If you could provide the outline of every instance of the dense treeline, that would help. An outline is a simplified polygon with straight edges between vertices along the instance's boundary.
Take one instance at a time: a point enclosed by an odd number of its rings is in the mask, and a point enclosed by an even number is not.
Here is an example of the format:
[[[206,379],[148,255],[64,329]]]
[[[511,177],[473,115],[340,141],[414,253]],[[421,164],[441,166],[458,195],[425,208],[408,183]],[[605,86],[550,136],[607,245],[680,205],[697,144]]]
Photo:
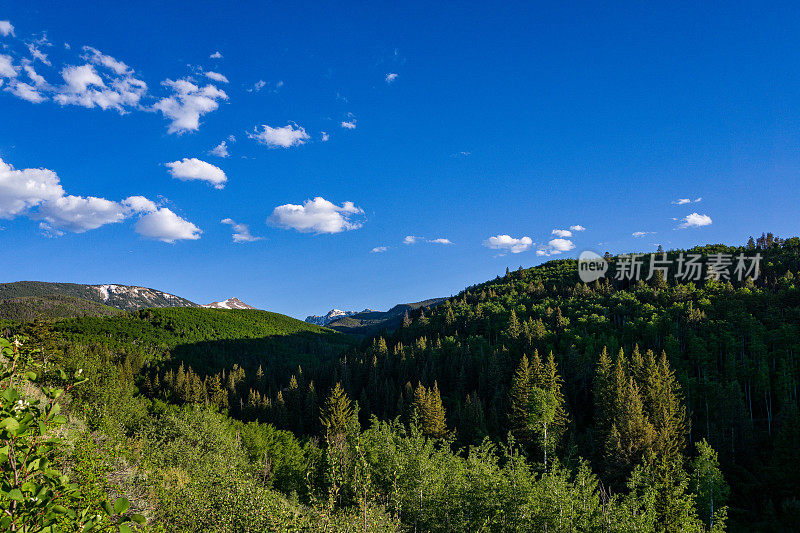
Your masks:
[[[709,246],[688,251],[699,254],[762,254],[761,272],[748,278],[678,280],[673,269],[639,282],[615,278],[615,266],[606,279],[587,285],[578,281],[576,261],[554,261],[469,288],[434,309],[413,312],[396,331],[371,338],[358,347],[342,335],[273,314],[193,309],[143,311],[127,317],[73,319],[49,324],[10,325],[7,333],[24,333],[41,352],[27,363],[83,371],[92,385],[70,392],[70,413],[85,423],[63,461],[99,494],[122,493],[155,524],[180,524],[184,530],[246,531],[250,527],[285,530],[313,525],[332,530],[505,531],[509,530],[698,531],[705,529],[795,530],[800,522],[800,472],[795,454],[800,442],[797,390],[800,311],[800,240],[765,236],[742,247]],[[101,447],[105,463],[88,465],[83,449]],[[205,506],[209,510],[200,521],[193,514]],[[647,274],[651,259],[645,256],[642,271]]]
[[[716,450],[732,488],[732,518],[741,524],[794,524],[800,517],[800,480],[794,448],[798,445],[798,405],[800,297],[796,276],[800,273],[800,239],[779,240],[766,235],[744,247],[708,246],[685,251],[709,257],[713,254],[763,256],[757,278],[706,279],[705,269],[699,282],[676,281],[674,269],[645,281],[617,280],[613,269],[606,279],[587,285],[578,281],[576,261],[554,261],[536,268],[511,272],[493,281],[472,287],[437,308],[408,318],[397,332],[376,337],[327,367],[315,369],[296,368],[291,375],[265,386],[259,367],[229,369],[216,375],[223,384],[228,379],[227,396],[216,404],[240,418],[268,422],[301,435],[317,435],[321,429],[313,413],[320,397],[338,381],[350,397],[358,400],[362,425],[372,417],[409,421],[419,403],[416,391],[433,389],[457,445],[478,445],[486,435],[500,443],[515,426],[514,383],[521,364],[533,360],[560,371],[558,421],[551,432],[552,449],[562,457],[586,457],[607,487],[622,488],[633,467],[650,454],[677,449],[684,464],[693,454],[694,443],[704,439]],[[160,391],[174,401],[187,381],[172,373]],[[640,435],[635,439],[608,425],[611,411],[630,425],[628,433]],[[517,434],[529,453],[540,453],[542,446]],[[669,406],[657,405],[662,394],[675,399]],[[614,387],[608,386],[605,365],[614,373]],[[670,417],[677,428],[668,433],[663,418]],[[645,256],[641,272],[648,273],[650,258]],[[667,254],[674,260],[682,250]]]

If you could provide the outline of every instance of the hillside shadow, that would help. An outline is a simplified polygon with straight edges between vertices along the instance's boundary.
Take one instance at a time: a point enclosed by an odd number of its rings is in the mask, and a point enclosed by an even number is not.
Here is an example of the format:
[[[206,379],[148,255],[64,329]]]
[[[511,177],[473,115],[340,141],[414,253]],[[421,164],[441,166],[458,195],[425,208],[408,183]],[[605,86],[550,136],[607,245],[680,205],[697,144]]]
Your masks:
[[[177,367],[182,364],[186,367],[191,367],[197,374],[212,374],[237,365],[247,370],[256,370],[260,365],[265,374],[275,373],[281,375],[286,372],[295,371],[299,365],[306,371],[315,369],[337,359],[344,351],[357,345],[358,341],[351,337],[333,332],[323,335],[306,332],[292,334],[253,338],[227,339],[200,341],[177,345],[170,350],[170,359],[164,363],[169,367]]]

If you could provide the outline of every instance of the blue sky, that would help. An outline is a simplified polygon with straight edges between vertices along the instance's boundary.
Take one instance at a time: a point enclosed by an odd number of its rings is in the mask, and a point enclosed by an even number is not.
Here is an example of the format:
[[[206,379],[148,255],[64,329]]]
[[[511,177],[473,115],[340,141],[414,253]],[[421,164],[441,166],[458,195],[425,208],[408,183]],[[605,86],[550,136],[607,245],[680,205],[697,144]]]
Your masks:
[[[784,237],[797,234],[800,74],[800,12],[795,6],[752,2],[559,6],[529,3],[439,5],[429,2],[288,5],[262,2],[170,2],[104,3],[0,2],[0,236],[5,254],[0,279],[136,284],[157,288],[203,303],[235,296],[255,306],[302,318],[331,309],[385,309],[397,303],[449,295],[511,268],[577,255],[582,250],[629,252],[720,242],[738,244],[765,230]]]

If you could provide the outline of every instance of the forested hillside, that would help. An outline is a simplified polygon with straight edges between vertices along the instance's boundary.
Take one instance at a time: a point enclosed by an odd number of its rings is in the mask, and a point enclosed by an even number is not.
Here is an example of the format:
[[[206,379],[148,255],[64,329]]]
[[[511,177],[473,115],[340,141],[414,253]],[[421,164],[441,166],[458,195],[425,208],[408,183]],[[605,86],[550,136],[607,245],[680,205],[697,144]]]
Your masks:
[[[70,319],[54,323],[5,323],[5,335],[22,335],[24,349],[16,360],[57,383],[59,368],[88,380],[68,392],[70,420],[59,455],[61,467],[88,489],[81,504],[100,510],[102,499],[124,495],[154,530],[230,531],[303,529],[394,531],[705,531],[795,531],[800,523],[800,421],[797,392],[800,327],[800,239],[779,240],[769,236],[743,247],[710,246],[689,250],[707,260],[717,254],[762,255],[761,270],[741,279],[682,281],[673,268],[641,281],[618,279],[619,257],[606,278],[587,285],[578,279],[576,261],[563,260],[514,271],[466,290],[435,308],[410,313],[396,332],[359,342],[335,332],[266,312],[204,309],[143,310],[128,316]],[[651,258],[643,257],[645,279]]]
[[[0,319],[19,321],[52,320],[80,316],[111,316],[122,312],[121,310],[92,301],[63,295],[54,294],[49,296],[29,296],[0,299]]]

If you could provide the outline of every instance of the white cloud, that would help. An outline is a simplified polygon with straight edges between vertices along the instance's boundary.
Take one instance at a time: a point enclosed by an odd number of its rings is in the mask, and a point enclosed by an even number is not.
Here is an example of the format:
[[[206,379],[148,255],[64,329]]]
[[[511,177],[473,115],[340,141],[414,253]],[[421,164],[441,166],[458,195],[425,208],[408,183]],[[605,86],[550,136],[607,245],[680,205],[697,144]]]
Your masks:
[[[525,236],[518,238],[514,238],[506,234],[493,236],[482,242],[484,246],[491,249],[500,250],[504,252],[519,253],[529,250],[533,244],[532,238]]]
[[[287,124],[286,126],[274,128],[263,124],[260,132],[256,126],[253,132],[247,132],[248,137],[266,145],[271,148],[281,147],[286,148],[304,144],[310,137],[303,128],[294,124]]]
[[[129,211],[136,213],[147,213],[156,211],[158,208],[155,203],[143,196],[132,196],[125,199],[122,203]]]
[[[388,249],[388,247],[384,246],[379,246],[373,248],[370,253],[382,253],[387,251]]]
[[[83,58],[88,61],[94,64],[103,66],[113,71],[115,74],[120,76],[132,74],[132,70],[123,62],[118,60],[111,56],[107,55],[92,47],[88,46],[84,46],[83,49],[84,53]]]
[[[678,227],[678,229],[684,229],[694,227],[700,227],[707,226],[712,224],[712,220],[710,216],[703,214],[702,215],[694,212],[681,219],[683,221]]]
[[[353,119],[349,121],[342,121],[341,123],[341,127],[347,129],[356,129],[356,123],[355,119]]]
[[[636,238],[642,237],[650,234],[654,234],[657,232],[649,231],[637,231],[632,233],[632,236]]]
[[[98,228],[104,225],[121,222],[127,218],[128,214],[125,207],[121,203],[97,197],[85,197],[69,195],[42,203],[38,213],[46,222],[48,227],[64,229],[72,232],[79,233]]]
[[[9,20],[0,20],[0,34],[7,37],[8,35],[14,36],[14,27]]]
[[[216,52],[210,55],[209,58],[214,59],[219,59],[223,58],[223,56],[220,51],[216,51]]]
[[[32,103],[40,103],[48,99],[40,93],[36,88],[27,83],[21,82],[15,82],[5,89],[7,91],[21,99],[25,100]]]
[[[40,87],[46,89],[50,88],[44,77],[38,74],[32,64],[25,64],[23,68],[31,81],[32,81],[36,87]]]
[[[195,240],[199,239],[202,232],[196,225],[180,217],[168,208],[162,207],[141,217],[135,224],[135,231],[145,237],[154,239],[168,243],[173,243],[177,240]]]
[[[236,138],[233,134],[230,134],[227,139],[231,142],[236,142],[237,139]]]
[[[267,221],[276,226],[288,229],[294,229],[300,232],[331,233],[337,233],[348,230],[354,230],[362,227],[363,222],[356,219],[356,215],[361,215],[365,212],[351,202],[344,202],[341,207],[320,197],[316,197],[312,200],[306,200],[303,205],[287,204],[276,207]]]
[[[672,201],[671,203],[675,205],[683,205],[691,203],[696,203],[701,202],[703,198],[699,197],[693,200],[689,198],[682,198]]]
[[[221,158],[225,158],[229,157],[226,141],[223,140],[220,144],[216,146],[207,153]]]
[[[205,76],[210,79],[221,83],[229,83],[229,81],[226,76],[223,75],[223,74],[211,71],[208,71],[204,73]]]
[[[437,238],[427,241],[430,243],[437,244],[450,245],[454,244],[448,239],[446,238]]]
[[[13,78],[17,76],[18,72],[18,68],[13,65],[13,60],[11,56],[3,54],[0,54],[0,78]]]
[[[581,225],[574,225],[569,227],[570,230],[576,232],[581,232],[586,230],[586,228]]]
[[[425,239],[421,237],[409,235],[404,238],[403,243],[403,244],[410,245],[415,244],[420,241]]]
[[[237,223],[233,220],[229,218],[221,219],[221,223],[231,225],[233,230],[233,240],[235,243],[254,242],[262,239],[263,238],[254,236],[253,237],[247,224]]]
[[[0,218],[11,219],[19,215],[27,214],[30,209],[39,206],[42,202],[55,200],[63,196],[65,192],[56,173],[50,170],[42,168],[17,170],[0,159]]]
[[[558,229],[554,229],[553,231],[552,229],[552,234],[557,236],[558,237],[571,237],[573,233],[569,230]]]
[[[326,142],[330,139],[330,135],[327,132],[323,131],[321,133],[321,140],[322,142]]]
[[[398,77],[398,73],[388,73],[385,77],[385,79],[386,83],[390,84],[395,81]]]
[[[169,169],[170,174],[175,178],[183,181],[196,180],[206,181],[218,189],[224,188],[227,178],[224,172],[220,168],[196,158],[184,158],[180,161],[169,162],[165,164]]]
[[[48,66],[51,66],[51,63],[48,59],[47,54],[46,54],[40,50],[39,45],[50,46],[50,43],[44,38],[35,42],[27,43],[27,48],[34,62],[37,60]]]
[[[250,92],[258,92],[266,85],[266,81],[262,80],[260,80],[256,82],[252,88],[253,89],[249,89]]]
[[[556,238],[546,242],[548,243],[537,250],[537,255],[542,256],[556,255],[573,249],[575,248],[575,244],[571,240],[562,238]]]
[[[79,233],[98,228],[106,224],[117,223],[137,214],[145,214],[137,223],[138,232],[168,241],[180,238],[200,238],[185,236],[189,227],[194,228],[194,233],[199,234],[199,229],[192,224],[181,219],[165,208],[159,209],[155,203],[142,196],[131,196],[120,202],[91,196],[85,197],[66,194],[56,173],[44,168],[17,170],[0,159],[0,218],[12,219],[18,216],[26,216],[34,220],[40,220],[40,227],[48,236],[57,237],[68,231]],[[164,230],[159,233],[159,226]],[[142,231],[138,230],[141,223]]]
[[[124,63],[93,48],[85,46],[83,58],[90,63],[78,66],[68,66],[60,71],[65,84],[57,88],[54,100],[62,105],[76,105],[88,108],[99,107],[104,110],[113,108],[122,114],[131,108],[137,108],[140,101],[147,91],[147,84],[136,77],[133,71]],[[94,67],[100,67],[99,71]]]
[[[213,85],[207,85],[201,88],[187,79],[180,79],[176,81],[168,79],[161,83],[172,90],[173,95],[160,100],[153,106],[154,110],[161,111],[166,118],[170,119],[171,122],[167,133],[182,133],[199,130],[199,121],[201,116],[216,110],[219,106],[219,101],[228,99],[227,94]]]

